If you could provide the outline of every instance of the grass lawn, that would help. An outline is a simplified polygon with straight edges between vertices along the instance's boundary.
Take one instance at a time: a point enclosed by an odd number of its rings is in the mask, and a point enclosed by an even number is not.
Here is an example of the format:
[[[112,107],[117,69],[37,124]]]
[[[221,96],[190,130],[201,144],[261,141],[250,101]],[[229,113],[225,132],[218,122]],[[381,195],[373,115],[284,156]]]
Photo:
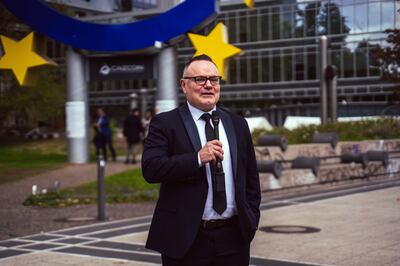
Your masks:
[[[110,176],[105,178],[105,187],[106,203],[121,203],[147,201],[155,200],[158,196],[158,185],[154,184],[148,184],[144,179],[142,175],[141,169],[133,169]],[[25,200],[24,205],[32,205],[46,207],[63,207],[75,205],[95,203],[97,200],[97,181],[95,181],[73,188],[64,189],[58,192],[52,192],[41,195],[30,196]]]
[[[66,141],[61,139],[55,140],[41,140],[31,141],[12,138],[4,138],[0,140],[0,184],[6,182],[18,180],[27,176],[33,175],[45,170],[57,168],[62,166],[67,162],[66,147]]]

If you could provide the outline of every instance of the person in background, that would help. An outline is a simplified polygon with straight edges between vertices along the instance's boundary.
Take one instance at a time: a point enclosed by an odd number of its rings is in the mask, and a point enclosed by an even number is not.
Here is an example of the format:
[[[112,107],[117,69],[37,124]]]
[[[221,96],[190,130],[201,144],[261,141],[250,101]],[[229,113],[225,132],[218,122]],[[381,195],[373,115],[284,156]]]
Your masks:
[[[97,156],[101,155],[103,158],[104,160],[106,153],[106,151],[104,137],[97,127],[97,125],[96,124],[93,128],[94,132],[93,143],[95,147],[96,155]]]
[[[136,163],[136,158],[138,151],[139,145],[141,140],[141,136],[144,130],[141,121],[140,114],[139,110],[136,108],[131,110],[130,114],[126,118],[123,127],[123,134],[126,140],[127,147],[126,148],[126,158],[125,163],[127,164],[131,162],[132,164]],[[132,159],[130,162],[130,155],[132,155]]]
[[[153,113],[149,108],[145,113],[142,122],[144,130],[144,133],[143,138],[147,137],[148,133],[149,126],[152,116],[153,118]]]
[[[221,77],[215,64],[208,55],[200,55],[194,57],[187,63],[180,81],[180,85],[185,95],[187,102],[175,109],[155,115],[150,123],[148,136],[144,141],[144,148],[142,158],[142,169],[144,178],[150,183],[160,183],[159,197],[152,220],[147,240],[146,247],[161,253],[163,266],[232,266],[248,266],[250,257],[250,243],[257,231],[260,215],[260,185],[254,149],[250,132],[245,119],[217,105],[220,97],[220,87]],[[219,139],[211,124],[210,117],[218,125]]]
[[[102,108],[98,108],[97,111],[98,119],[96,124],[99,131],[103,136],[104,138],[104,146],[105,144],[104,153],[104,158],[107,162],[107,147],[108,147],[111,153],[112,159],[114,161],[116,161],[116,154],[112,141],[112,132],[109,125],[109,121],[108,117]]]

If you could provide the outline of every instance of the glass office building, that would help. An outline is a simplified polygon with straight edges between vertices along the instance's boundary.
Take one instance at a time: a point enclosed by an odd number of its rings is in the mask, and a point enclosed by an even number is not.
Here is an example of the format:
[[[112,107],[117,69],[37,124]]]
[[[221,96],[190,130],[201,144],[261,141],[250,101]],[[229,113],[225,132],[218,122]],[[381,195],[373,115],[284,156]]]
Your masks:
[[[317,1],[295,0],[256,0],[253,10],[248,9],[241,0],[221,0],[219,16],[214,21],[198,34],[207,34],[219,22],[223,22],[228,29],[230,43],[242,49],[245,53],[229,60],[229,69],[228,78],[222,87],[221,103],[235,112],[264,116],[274,125],[282,125],[287,116],[319,116],[319,101],[320,68],[319,39],[322,34],[329,37],[328,64],[336,66],[338,73],[338,82],[337,91],[339,116],[368,116],[385,114],[392,103],[393,92],[397,84],[381,81],[381,70],[377,65],[374,53],[375,47],[388,47],[386,29],[400,28],[400,1],[392,0],[329,0]],[[157,79],[147,80],[111,80],[90,82],[89,101],[92,106],[110,106],[112,112],[125,114],[129,108],[131,100],[128,96],[135,92],[138,99],[145,98],[146,108],[154,107],[154,96],[157,86]],[[181,2],[176,0],[161,1],[151,0],[121,1],[120,6],[132,11],[133,7],[144,8],[162,8]],[[195,52],[187,38],[177,45],[178,65],[178,78],[181,74],[184,64]],[[62,65],[65,61],[65,46],[48,39],[48,55]],[[180,104],[185,100],[177,82]],[[120,23],[125,22],[121,16],[121,20],[106,21]]]
[[[338,116],[370,116],[384,114],[391,104],[391,98],[397,85],[380,80],[381,70],[377,65],[373,50],[378,46],[387,47],[385,29],[400,28],[400,2],[393,0],[329,0],[321,1],[289,0],[255,0],[255,7],[251,10],[246,7],[242,0],[220,0],[220,12],[216,20],[198,34],[208,34],[218,22],[223,22],[228,28],[229,42],[243,50],[244,54],[230,59],[228,79],[224,82],[221,103],[235,112],[266,117],[274,125],[282,125],[287,116],[319,116],[320,57],[319,50],[319,39],[323,34],[329,37],[328,57],[328,64],[336,66],[338,77]],[[137,92],[138,97],[146,97],[146,103],[151,107],[154,102],[154,93],[157,86],[157,79],[149,80],[101,81],[91,84],[90,101],[92,105],[106,105],[121,106],[129,104],[128,93]],[[177,46],[178,62],[178,77],[181,73],[184,64],[195,52],[189,40],[187,39]],[[185,99],[176,82],[179,95],[179,102],[183,103]]]
[[[373,50],[378,46],[387,47],[385,29],[400,28],[400,2],[392,0],[336,0],[316,1],[282,0],[280,1],[255,1],[255,8],[251,11],[240,1],[221,1],[220,14],[215,22],[202,32],[206,35],[218,22],[222,22],[227,26],[229,33],[229,42],[243,50],[245,54],[229,60],[229,77],[224,86],[221,101],[227,107],[238,112],[246,112],[255,115],[264,115],[273,125],[282,125],[286,116],[290,115],[305,116],[319,116],[319,88],[320,70],[319,37],[324,34],[329,38],[328,64],[336,66],[338,78],[338,116],[366,116],[382,114],[390,104],[395,84],[382,82],[380,78],[381,70],[377,65]],[[194,51],[187,40],[178,50],[180,70]]]

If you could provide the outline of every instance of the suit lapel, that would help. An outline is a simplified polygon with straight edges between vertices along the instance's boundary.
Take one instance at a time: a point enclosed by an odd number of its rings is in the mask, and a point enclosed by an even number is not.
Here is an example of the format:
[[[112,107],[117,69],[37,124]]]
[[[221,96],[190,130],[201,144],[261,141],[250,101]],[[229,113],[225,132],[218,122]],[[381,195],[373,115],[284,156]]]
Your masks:
[[[195,151],[199,151],[201,148],[201,144],[199,135],[195,123],[191,114],[188,108],[187,104],[183,104],[179,109],[179,113],[181,116],[185,126],[187,132]]]
[[[236,178],[237,168],[237,142],[236,135],[233,124],[232,120],[229,114],[223,110],[219,108],[217,108],[224,126],[225,130],[228,140],[229,144],[232,163],[233,174],[234,178]]]

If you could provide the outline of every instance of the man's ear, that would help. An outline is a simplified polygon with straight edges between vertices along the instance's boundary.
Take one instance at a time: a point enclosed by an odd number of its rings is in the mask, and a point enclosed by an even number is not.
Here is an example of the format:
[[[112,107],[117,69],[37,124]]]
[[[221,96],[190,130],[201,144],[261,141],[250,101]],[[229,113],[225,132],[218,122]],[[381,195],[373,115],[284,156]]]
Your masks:
[[[180,79],[180,87],[181,87],[184,94],[186,94],[186,87],[185,89],[186,84],[184,80],[182,79]]]

